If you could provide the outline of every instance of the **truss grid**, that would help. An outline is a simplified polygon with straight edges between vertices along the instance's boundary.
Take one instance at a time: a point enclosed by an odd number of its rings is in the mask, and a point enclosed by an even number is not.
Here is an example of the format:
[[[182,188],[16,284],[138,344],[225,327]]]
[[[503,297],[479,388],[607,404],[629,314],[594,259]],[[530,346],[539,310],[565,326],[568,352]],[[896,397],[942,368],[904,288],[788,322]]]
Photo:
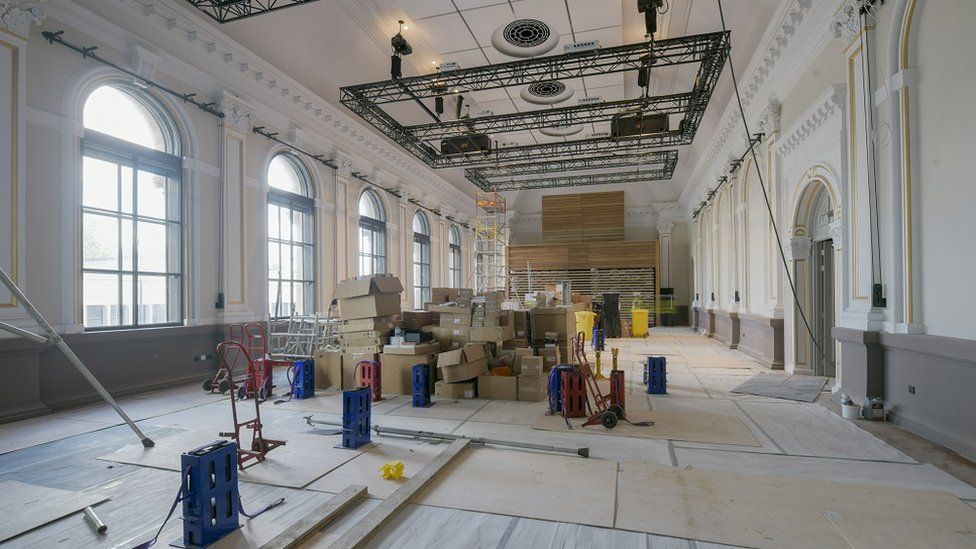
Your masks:
[[[544,178],[511,180],[515,177],[587,170],[631,167],[638,166],[645,168],[642,172],[644,176],[642,180],[670,179],[678,160],[678,152],[672,150],[623,155],[609,155],[593,157],[583,157],[524,164],[513,164],[465,169],[465,177],[483,190],[495,190],[500,185],[522,184],[528,181],[538,181]],[[508,178],[510,181],[490,181],[490,179]],[[540,188],[539,186],[528,187],[520,186],[516,188]],[[552,185],[541,185],[542,189]],[[592,177],[589,181],[595,181]]]
[[[668,180],[672,177],[677,163],[676,160],[666,163],[663,167],[657,168],[586,175],[559,175],[534,179],[511,180],[494,183],[488,183],[485,189],[500,192],[504,191],[575,186],[587,186],[617,183],[639,183],[653,181]]]
[[[318,0],[188,0],[186,1],[219,23],[226,23],[286,8],[313,2]]]

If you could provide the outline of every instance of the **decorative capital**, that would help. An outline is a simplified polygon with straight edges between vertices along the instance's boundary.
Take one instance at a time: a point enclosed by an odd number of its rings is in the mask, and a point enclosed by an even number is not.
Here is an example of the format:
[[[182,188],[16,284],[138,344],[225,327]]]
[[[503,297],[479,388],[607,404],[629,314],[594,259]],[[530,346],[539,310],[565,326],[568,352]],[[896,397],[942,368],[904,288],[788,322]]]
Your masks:
[[[339,176],[347,179],[351,177],[353,162],[352,158],[340,152],[336,152],[333,160],[337,166],[337,171]]]
[[[781,111],[781,107],[780,103],[774,100],[770,100],[766,107],[762,112],[759,117],[756,131],[763,133],[766,137],[780,130]]]
[[[657,224],[657,229],[660,237],[670,237],[674,226],[674,223],[670,221],[659,221]]]
[[[830,223],[828,227],[830,236],[832,240],[834,249],[843,249],[843,229],[842,220],[838,219],[837,221]]]
[[[135,73],[142,77],[147,79],[152,78],[160,58],[157,54],[137,44],[134,44],[129,47],[130,63]]]
[[[224,115],[223,124],[241,133],[245,133],[249,130],[254,117],[254,111],[252,107],[235,95],[225,91],[222,95],[220,101],[220,107]]]
[[[29,34],[29,27],[31,23],[39,23],[45,16],[44,10],[40,7],[40,3],[44,0],[0,0],[0,28],[26,38]]]
[[[786,243],[785,251],[788,259],[795,261],[809,259],[812,249],[812,238],[803,236],[797,236],[789,239]]]
[[[841,8],[830,23],[830,30],[835,38],[842,38],[846,43],[850,43],[859,34],[861,27],[861,10],[865,4],[865,0],[846,0]]]

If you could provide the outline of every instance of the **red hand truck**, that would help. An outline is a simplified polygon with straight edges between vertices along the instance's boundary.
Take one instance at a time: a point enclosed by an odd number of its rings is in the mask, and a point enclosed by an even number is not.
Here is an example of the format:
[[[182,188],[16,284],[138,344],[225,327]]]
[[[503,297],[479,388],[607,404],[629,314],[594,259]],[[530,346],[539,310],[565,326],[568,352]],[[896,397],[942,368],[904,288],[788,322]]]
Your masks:
[[[267,354],[267,341],[264,325],[254,322],[242,324],[230,325],[228,330],[229,340],[240,344],[244,348],[249,359],[246,381],[237,388],[237,395],[239,399],[254,398],[262,401],[271,396],[273,389],[273,364]]]
[[[587,383],[589,396],[593,401],[593,407],[587,399],[587,408],[591,414],[583,425],[584,427],[592,425],[601,424],[608,429],[612,429],[617,425],[618,421],[624,418],[624,409],[611,401],[611,394],[604,395],[600,388],[596,377],[587,359],[585,349],[585,332],[579,332],[574,341],[574,352]]]
[[[263,435],[263,427],[260,416],[260,403],[258,399],[251,399],[254,403],[254,418],[243,420],[239,418],[237,404],[238,387],[234,378],[234,371],[240,368],[245,368],[249,371],[253,371],[255,366],[247,347],[237,341],[224,341],[217,345],[217,351],[220,361],[220,367],[228,372],[228,378],[230,382],[230,398],[234,428],[234,432],[220,432],[220,436],[232,438],[237,444],[238,450],[238,467],[243,470],[248,462],[255,461],[251,465],[258,462],[264,461],[267,453],[278,446],[286,445],[284,440],[266,439]],[[246,431],[250,431],[249,441],[245,445]]]

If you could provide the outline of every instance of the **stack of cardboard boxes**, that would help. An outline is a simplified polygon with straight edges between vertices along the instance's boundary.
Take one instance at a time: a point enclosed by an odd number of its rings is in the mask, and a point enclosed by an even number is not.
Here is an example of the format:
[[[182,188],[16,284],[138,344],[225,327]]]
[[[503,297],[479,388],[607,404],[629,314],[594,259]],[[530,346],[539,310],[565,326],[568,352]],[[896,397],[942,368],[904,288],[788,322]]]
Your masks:
[[[487,372],[488,368],[489,351],[486,345],[482,343],[469,343],[460,348],[440,353],[437,358],[437,364],[441,379],[435,383],[435,396],[442,398],[473,398],[478,395],[475,380]]]
[[[401,324],[397,318],[401,311],[401,299],[402,285],[397,277],[387,274],[378,274],[357,277],[340,282],[336,290],[342,322],[339,339],[342,356],[342,388],[355,386],[355,365],[362,360],[377,361],[384,345],[388,343],[391,332]]]
[[[575,306],[555,307],[537,308],[530,310],[531,322],[532,344],[537,350],[540,356],[545,357],[547,370],[553,366],[572,359],[572,346],[575,335]],[[589,340],[590,334],[585,336]]]

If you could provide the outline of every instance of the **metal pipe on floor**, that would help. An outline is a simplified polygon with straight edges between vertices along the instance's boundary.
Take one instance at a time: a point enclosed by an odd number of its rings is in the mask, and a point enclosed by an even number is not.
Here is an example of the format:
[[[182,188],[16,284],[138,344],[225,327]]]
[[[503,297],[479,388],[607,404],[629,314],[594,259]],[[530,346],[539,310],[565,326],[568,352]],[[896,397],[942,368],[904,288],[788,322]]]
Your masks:
[[[89,506],[84,508],[83,512],[86,520],[98,534],[103,535],[107,533],[108,528],[97,515],[92,507]]]
[[[461,435],[446,434],[396,428],[373,425],[372,430],[378,435],[386,434],[447,441],[453,441],[461,439],[468,440],[475,444],[503,446],[577,455],[585,458],[589,457],[589,447],[571,448],[536,444],[481,437],[468,437]],[[339,427],[343,426],[341,422],[336,422],[313,419],[311,415],[303,417],[310,426],[317,424]]]

